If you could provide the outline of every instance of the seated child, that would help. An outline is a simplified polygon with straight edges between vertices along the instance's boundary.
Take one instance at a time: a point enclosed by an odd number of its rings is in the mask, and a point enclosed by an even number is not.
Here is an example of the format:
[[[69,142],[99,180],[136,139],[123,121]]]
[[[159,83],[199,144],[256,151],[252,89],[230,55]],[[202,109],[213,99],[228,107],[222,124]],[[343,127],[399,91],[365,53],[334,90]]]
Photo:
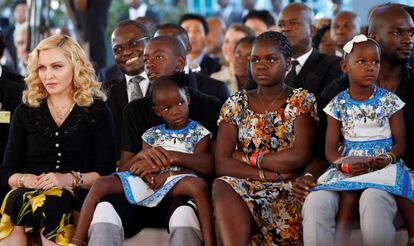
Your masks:
[[[195,175],[195,170],[184,169],[184,163],[174,163],[174,166],[158,166],[156,160],[152,159],[147,160],[143,159],[133,163],[128,172],[117,172],[113,176],[101,177],[96,181],[87,196],[81,210],[80,218],[72,243],[76,245],[83,245],[86,238],[89,225],[92,219],[95,207],[99,200],[109,195],[124,193],[131,204],[136,204],[140,206],[153,207],[158,205],[165,195],[174,196],[191,196],[197,205],[201,228],[205,245],[214,245],[213,221],[209,190],[207,185],[203,179]],[[161,77],[152,83],[151,92],[154,112],[164,119],[166,123],[149,129],[143,134],[143,150],[150,148],[160,148],[164,151],[187,153],[189,159],[202,165],[213,165],[212,155],[208,153],[211,133],[197,122],[188,118],[190,101],[185,87],[182,82],[186,78],[179,74]]]
[[[414,211],[413,172],[408,169],[400,158],[404,155],[406,148],[406,137],[402,111],[404,103],[393,93],[375,85],[379,73],[380,63],[380,48],[377,42],[362,35],[357,35],[344,46],[345,55],[341,64],[343,71],[348,74],[350,86],[347,90],[338,94],[324,109],[328,116],[328,124],[326,140],[326,157],[330,163],[334,163],[332,168],[328,169],[317,181],[318,185],[312,190],[333,190],[339,192],[340,198],[339,210],[336,219],[336,245],[347,245],[355,216],[358,207],[360,192],[365,189],[370,188],[380,189],[395,195],[398,207],[404,218],[410,237],[409,245],[413,245],[414,227]],[[347,161],[341,161],[341,157],[348,157]]]

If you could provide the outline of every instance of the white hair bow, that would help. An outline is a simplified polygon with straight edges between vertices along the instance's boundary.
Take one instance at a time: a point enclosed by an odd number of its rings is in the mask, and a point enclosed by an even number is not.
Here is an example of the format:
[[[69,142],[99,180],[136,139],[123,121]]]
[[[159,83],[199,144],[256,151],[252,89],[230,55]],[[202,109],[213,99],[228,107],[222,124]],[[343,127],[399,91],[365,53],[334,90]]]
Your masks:
[[[346,54],[350,54],[353,48],[354,43],[359,43],[368,41],[368,39],[365,35],[361,34],[360,34],[353,37],[352,40],[349,41],[344,45],[343,50],[345,53]]]

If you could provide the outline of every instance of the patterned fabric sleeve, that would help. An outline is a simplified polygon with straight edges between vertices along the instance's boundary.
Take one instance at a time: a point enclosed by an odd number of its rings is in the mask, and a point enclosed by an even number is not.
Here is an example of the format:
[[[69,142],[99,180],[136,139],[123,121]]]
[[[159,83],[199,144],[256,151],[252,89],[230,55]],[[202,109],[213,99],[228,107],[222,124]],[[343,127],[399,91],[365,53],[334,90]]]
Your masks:
[[[217,124],[220,125],[220,123],[228,123],[237,125],[237,124],[240,120],[240,113],[242,109],[244,102],[242,101],[245,101],[247,96],[245,90],[243,90],[236,93],[227,99],[220,111],[220,115]]]
[[[194,130],[197,134],[197,138],[196,142],[198,143],[200,140],[206,136],[209,136],[210,140],[212,137],[212,133],[203,126],[197,122],[196,126]]]
[[[157,128],[158,130],[158,126],[154,127],[153,127],[145,131],[143,135],[142,136],[143,141],[148,144],[148,145],[153,146],[155,142],[154,134],[156,130]]]
[[[383,105],[385,109],[385,113],[387,118],[389,118],[396,112],[404,107],[405,103],[395,94],[391,92],[387,91],[384,97],[383,96],[384,100],[382,100]]]
[[[341,102],[341,100],[345,100],[343,99],[339,99],[337,95],[335,98],[333,98],[323,110],[326,114],[334,118],[335,119],[340,121],[340,113],[338,109],[338,106]],[[344,104],[345,102],[345,101],[343,102]]]
[[[296,118],[297,117],[303,115],[307,115],[313,117],[316,121],[320,120],[318,119],[317,110],[317,105],[315,96],[311,93],[306,90],[302,89],[295,89],[293,94],[290,98],[288,102],[289,106],[288,105],[289,110],[293,112]]]

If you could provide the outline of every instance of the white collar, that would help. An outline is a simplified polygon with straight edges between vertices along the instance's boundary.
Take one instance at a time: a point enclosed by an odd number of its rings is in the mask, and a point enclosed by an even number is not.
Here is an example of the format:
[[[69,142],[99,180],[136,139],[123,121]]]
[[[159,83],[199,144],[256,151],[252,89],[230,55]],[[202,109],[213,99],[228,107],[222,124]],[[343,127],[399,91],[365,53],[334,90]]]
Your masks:
[[[0,79],[2,75],[2,65],[0,65]]]
[[[340,50],[336,49],[335,50],[335,55],[342,58],[343,56],[343,54]]]
[[[146,79],[147,80],[148,80],[147,76],[144,70],[143,72],[137,75],[132,76],[125,74],[126,82],[128,83],[133,77],[140,76]]]
[[[299,63],[300,67],[304,67],[303,66],[311,54],[313,50],[313,48],[310,49],[310,50],[302,55],[295,59],[293,60],[297,60]]]

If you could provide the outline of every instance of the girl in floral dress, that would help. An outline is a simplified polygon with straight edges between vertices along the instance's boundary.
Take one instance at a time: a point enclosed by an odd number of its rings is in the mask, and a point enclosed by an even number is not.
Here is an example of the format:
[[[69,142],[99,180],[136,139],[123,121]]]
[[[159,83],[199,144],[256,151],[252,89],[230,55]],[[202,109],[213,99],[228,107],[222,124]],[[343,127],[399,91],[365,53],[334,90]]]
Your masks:
[[[257,90],[247,92],[243,90],[230,97],[222,107],[219,120],[219,131],[217,139],[215,156],[216,164],[216,174],[220,177],[213,182],[213,198],[219,245],[249,245],[250,241],[254,245],[293,245],[300,244],[301,238],[301,231],[300,206],[296,202],[292,192],[292,180],[296,173],[306,165],[311,157],[311,147],[313,142],[317,116],[316,102],[313,94],[301,89],[294,90],[283,83],[286,72],[290,69],[291,48],[286,37],[279,32],[265,32],[258,37],[254,43],[251,55],[250,64],[253,77],[258,86]]]
[[[410,238],[414,237],[413,224],[414,205],[413,174],[404,164],[400,158],[404,153],[406,148],[405,131],[402,112],[403,102],[393,93],[374,85],[379,73],[380,63],[380,47],[375,41],[359,34],[344,46],[345,57],[341,64],[343,71],[348,74],[350,85],[349,89],[338,94],[324,109],[328,116],[328,125],[326,143],[326,155],[329,162],[334,163],[331,168],[318,179],[318,186],[312,190],[333,190],[338,191],[341,199],[337,216],[336,233],[336,245],[347,245],[349,236],[358,206],[360,191],[369,188],[381,189],[395,195],[399,209],[402,213],[406,223]],[[366,158],[353,161],[336,161],[345,156],[361,156]],[[409,243],[413,243],[412,238]]]

